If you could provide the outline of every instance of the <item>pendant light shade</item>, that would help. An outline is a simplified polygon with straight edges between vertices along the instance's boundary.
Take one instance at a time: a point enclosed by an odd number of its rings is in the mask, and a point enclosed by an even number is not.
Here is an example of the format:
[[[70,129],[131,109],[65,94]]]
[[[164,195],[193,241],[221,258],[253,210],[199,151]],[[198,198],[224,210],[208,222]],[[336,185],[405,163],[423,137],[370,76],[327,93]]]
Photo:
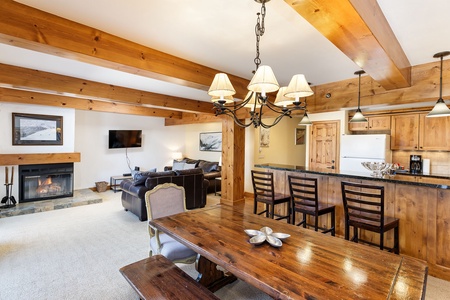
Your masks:
[[[361,70],[360,71],[356,71],[354,74],[359,76],[358,87],[358,107],[355,113],[355,114],[349,122],[352,123],[363,122],[367,122],[367,119],[364,117],[360,108],[360,95],[361,79],[361,75],[365,73],[365,71]]]
[[[216,74],[210,87],[208,91],[209,95],[214,97],[215,96],[221,98],[219,99],[224,99],[224,97],[234,95],[236,92],[231,83],[226,73],[219,73],[217,74]]]
[[[308,116],[306,110],[301,120],[298,124],[299,125],[312,125],[312,123]]]
[[[442,97],[442,83],[443,61],[443,57],[449,55],[450,51],[443,51],[445,52],[440,52],[435,54],[433,57],[436,58],[440,57],[440,89],[439,98],[436,103],[434,107],[427,115],[427,117],[441,117],[450,116],[450,110],[445,103]]]

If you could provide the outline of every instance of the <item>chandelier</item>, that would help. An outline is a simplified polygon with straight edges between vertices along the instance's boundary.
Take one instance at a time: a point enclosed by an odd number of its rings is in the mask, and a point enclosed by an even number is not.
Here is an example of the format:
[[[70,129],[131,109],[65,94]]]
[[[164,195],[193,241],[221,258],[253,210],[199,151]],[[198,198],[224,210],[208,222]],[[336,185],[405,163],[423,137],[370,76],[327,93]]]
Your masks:
[[[249,91],[243,101],[235,102],[232,96],[236,93],[226,73],[217,73],[208,91],[214,106],[216,116],[221,115],[227,115],[233,118],[237,125],[243,127],[247,127],[252,125],[256,128],[260,126],[264,128],[269,128],[279,123],[282,118],[286,116],[292,118],[292,112],[298,110],[304,110],[304,116],[298,125],[310,125],[311,123],[306,112],[306,97],[310,96],[314,93],[311,89],[303,74],[294,75],[287,87],[280,87],[270,66],[264,65],[260,66],[261,62],[259,48],[259,42],[265,31],[264,21],[266,14],[265,4],[271,0],[256,0],[254,1],[261,4],[261,12],[257,12],[257,22],[255,27],[256,41],[256,56],[254,60],[256,67],[253,77],[247,87]],[[271,116],[276,115],[275,120],[270,125],[263,122],[264,109],[272,112]],[[240,119],[237,115],[240,111],[250,109],[250,123]],[[274,102],[269,101],[267,93],[278,91],[276,98]],[[300,102],[300,98],[305,98],[304,102]]]

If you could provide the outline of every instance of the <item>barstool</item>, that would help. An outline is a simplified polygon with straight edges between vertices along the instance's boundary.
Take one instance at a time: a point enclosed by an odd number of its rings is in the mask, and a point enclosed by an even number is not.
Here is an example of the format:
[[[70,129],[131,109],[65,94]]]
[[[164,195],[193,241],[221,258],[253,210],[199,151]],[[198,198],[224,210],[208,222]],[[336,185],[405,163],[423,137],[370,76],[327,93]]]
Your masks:
[[[252,170],[251,172],[252,176],[252,181],[254,193],[254,214],[260,215],[266,212],[266,217],[272,218],[277,217],[276,220],[287,219],[288,224],[290,221],[290,196],[285,195],[274,192],[274,188],[273,173],[269,172],[265,172]],[[286,202],[288,206],[287,211],[288,215],[283,215],[275,214],[274,208],[276,204],[281,204]],[[265,203],[265,209],[261,212],[257,213],[257,206],[258,202]]]
[[[331,236],[335,236],[335,206],[321,203],[318,200],[318,189],[317,178],[297,177],[289,175],[288,177],[289,187],[291,198],[291,223],[295,225],[295,213],[297,212],[302,213],[303,217],[301,222],[298,223],[297,226],[303,225],[305,229],[307,225],[314,227],[315,231],[322,230],[322,233],[326,233],[331,232]],[[331,225],[329,229],[324,228],[320,228],[318,222],[319,216],[330,213],[331,215]],[[307,224],[306,215],[314,216],[314,224]]]
[[[345,215],[345,239],[350,240],[350,226],[353,226],[354,231],[354,235],[351,240],[355,242],[361,241],[369,244],[379,246],[380,250],[387,249],[399,255],[399,218],[384,216],[384,186],[376,186],[364,184],[347,182],[341,182],[342,195]],[[368,241],[363,240],[358,237],[358,228],[378,233],[380,237],[379,245]],[[393,248],[388,248],[384,246],[384,233],[394,228],[394,244]]]

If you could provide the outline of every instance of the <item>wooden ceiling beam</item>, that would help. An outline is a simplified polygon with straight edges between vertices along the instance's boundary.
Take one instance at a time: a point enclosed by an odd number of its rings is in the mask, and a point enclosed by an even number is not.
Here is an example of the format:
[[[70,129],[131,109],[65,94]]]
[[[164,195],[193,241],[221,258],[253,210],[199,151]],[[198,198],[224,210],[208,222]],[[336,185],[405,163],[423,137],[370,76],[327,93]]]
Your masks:
[[[1,0],[0,5],[0,42],[11,45],[84,62],[133,74],[204,90],[208,90],[215,74],[220,71],[186,60],[176,57],[104,32],[97,29],[74,22],[11,0]],[[230,79],[238,95],[244,96],[247,92],[248,80],[229,74]]]
[[[392,90],[411,86],[411,65],[380,8],[376,0],[301,0],[285,0],[295,11],[305,19],[346,55],[375,80],[386,90]]]
[[[46,94],[6,88],[0,88],[0,102],[11,102],[24,104],[41,105],[65,108],[71,108],[81,110],[87,110],[105,112],[129,114],[155,117],[172,118],[181,118],[182,114],[180,111],[169,110],[147,107],[140,105],[133,105],[114,102],[102,101],[87,99],[82,99],[65,96]]]
[[[3,64],[0,64],[0,86],[8,87],[9,86],[20,89],[32,91],[44,91],[48,94],[54,94],[58,95],[65,94],[75,98],[103,100],[107,100],[129,104],[140,105],[149,105],[158,107],[210,114],[214,114],[212,102],[199,101],[166,95],[143,91],[95,82],[67,76]]]

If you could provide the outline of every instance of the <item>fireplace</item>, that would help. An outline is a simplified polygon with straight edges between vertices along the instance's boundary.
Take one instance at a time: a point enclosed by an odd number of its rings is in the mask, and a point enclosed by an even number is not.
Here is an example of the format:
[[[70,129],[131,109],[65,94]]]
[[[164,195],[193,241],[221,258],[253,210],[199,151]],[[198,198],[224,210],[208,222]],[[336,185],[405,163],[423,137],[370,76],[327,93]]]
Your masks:
[[[60,163],[56,164],[19,165],[19,202],[25,202],[36,201],[40,200],[53,199],[73,196],[73,163]]]

